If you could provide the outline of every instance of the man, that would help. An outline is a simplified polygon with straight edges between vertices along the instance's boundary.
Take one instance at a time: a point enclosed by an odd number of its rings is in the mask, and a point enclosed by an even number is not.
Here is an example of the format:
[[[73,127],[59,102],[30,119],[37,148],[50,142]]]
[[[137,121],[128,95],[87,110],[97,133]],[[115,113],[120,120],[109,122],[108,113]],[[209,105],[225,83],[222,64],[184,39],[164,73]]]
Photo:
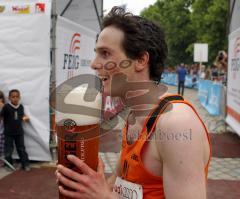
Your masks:
[[[184,90],[185,78],[187,74],[187,70],[186,70],[184,65],[182,62],[180,66],[177,70],[178,78],[178,93],[179,95],[181,92],[182,97],[184,94]]]
[[[192,107],[179,96],[169,96],[163,93],[163,87],[158,84],[167,50],[163,32],[159,27],[141,17],[134,16],[115,6],[103,21],[103,27],[96,44],[96,56],[91,65],[103,82],[104,92],[113,96],[121,96],[131,110],[123,132],[123,143],[119,161],[116,170],[116,174],[106,181],[104,174],[104,165],[100,159],[97,173],[88,167],[85,163],[74,156],[68,156],[69,160],[81,170],[82,174],[73,171],[59,164],[56,172],[57,180],[60,184],[59,191],[64,195],[70,198],[115,198],[119,197],[145,199],[157,198],[200,199],[206,198],[206,177],[210,154],[210,148],[206,129]],[[141,90],[139,85],[146,85],[147,82],[149,92],[147,97],[151,102],[146,103],[146,98],[142,97],[144,88]],[[131,88],[126,97],[121,93],[127,85],[135,85],[136,90]],[[116,80],[120,73],[127,78],[127,83],[121,79]],[[145,114],[139,114],[143,109]]]

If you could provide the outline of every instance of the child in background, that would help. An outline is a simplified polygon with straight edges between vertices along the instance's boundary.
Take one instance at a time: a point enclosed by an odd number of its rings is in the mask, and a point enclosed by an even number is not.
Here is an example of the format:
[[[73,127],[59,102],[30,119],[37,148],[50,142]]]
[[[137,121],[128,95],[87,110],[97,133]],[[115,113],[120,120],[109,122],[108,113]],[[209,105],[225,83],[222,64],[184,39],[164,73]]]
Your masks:
[[[23,105],[19,103],[20,99],[20,91],[16,89],[12,89],[14,90],[9,91],[9,100],[10,102],[4,105],[1,112],[1,117],[3,118],[4,130],[5,141],[4,148],[5,159],[10,163],[12,164],[12,158],[13,148],[14,150],[13,144],[15,143],[16,148],[18,154],[21,161],[22,169],[28,171],[30,170],[29,164],[28,155],[25,149],[24,140],[24,131],[22,125],[22,121],[29,121],[29,119],[24,113],[24,109]]]
[[[1,119],[0,121],[0,156],[3,156],[4,152],[4,138],[3,127],[3,123]],[[4,95],[2,91],[0,91],[0,113],[5,103],[5,100]],[[2,164],[4,163],[0,161],[0,166],[4,165]]]

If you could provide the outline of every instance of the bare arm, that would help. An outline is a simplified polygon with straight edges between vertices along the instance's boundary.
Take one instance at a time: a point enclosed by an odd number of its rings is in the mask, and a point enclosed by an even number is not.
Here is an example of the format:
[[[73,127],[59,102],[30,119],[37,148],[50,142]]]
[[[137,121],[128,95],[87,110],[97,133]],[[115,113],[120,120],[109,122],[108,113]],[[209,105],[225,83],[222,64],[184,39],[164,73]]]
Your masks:
[[[164,191],[167,199],[206,199],[206,186],[204,169],[207,155],[204,145],[206,142],[206,137],[203,126],[191,108],[184,104],[173,104],[173,110],[166,113],[158,125],[161,126],[161,130],[167,135],[158,149],[161,151],[163,164],[163,173]]]

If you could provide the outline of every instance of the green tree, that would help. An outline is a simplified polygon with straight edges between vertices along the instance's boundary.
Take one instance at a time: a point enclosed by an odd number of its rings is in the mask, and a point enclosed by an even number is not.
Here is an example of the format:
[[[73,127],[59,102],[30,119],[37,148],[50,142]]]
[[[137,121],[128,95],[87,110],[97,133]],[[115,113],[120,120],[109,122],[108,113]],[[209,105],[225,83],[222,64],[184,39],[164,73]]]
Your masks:
[[[213,62],[219,50],[227,50],[227,31],[228,9],[228,1],[224,0],[198,0],[193,3],[192,7],[193,11],[191,17],[191,21],[196,32],[196,43],[208,43],[209,47],[209,63]]]
[[[166,1],[162,0],[158,0],[155,4],[144,10],[141,14],[142,16],[147,18],[162,26],[165,31],[167,40],[169,52],[168,57],[167,64],[176,65],[182,62],[186,63],[190,63],[192,58],[191,55],[191,51],[186,51],[189,45],[189,41],[191,44],[195,39],[195,35],[192,28],[191,24],[190,11],[190,7],[192,3],[192,0],[168,0]]]
[[[219,50],[227,48],[226,28],[228,12],[228,2],[225,0],[158,0],[155,4],[142,11],[141,15],[161,25],[165,30],[169,52],[167,64],[174,65],[178,64],[182,62],[187,63],[193,63],[193,43],[209,43],[209,61],[213,62]]]
[[[142,16],[147,18],[162,26],[165,31],[167,40],[169,52],[168,57],[167,64],[174,65],[178,64],[182,62],[188,63],[191,62],[191,52],[187,51],[186,50],[189,44],[189,42],[193,42],[195,40],[192,28],[190,22],[191,22],[190,15],[190,8],[192,1],[190,0],[171,0],[163,1],[158,0],[155,4],[144,10],[141,14]]]

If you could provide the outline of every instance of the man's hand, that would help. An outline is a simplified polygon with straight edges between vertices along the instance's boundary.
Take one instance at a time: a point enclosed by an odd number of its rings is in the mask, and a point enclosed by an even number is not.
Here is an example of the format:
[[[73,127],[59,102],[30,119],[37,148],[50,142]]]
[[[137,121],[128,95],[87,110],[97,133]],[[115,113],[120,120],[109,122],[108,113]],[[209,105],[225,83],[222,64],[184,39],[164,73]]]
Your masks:
[[[59,190],[62,195],[72,198],[79,199],[92,199],[97,198],[95,199],[101,198],[105,199],[110,198],[114,198],[113,192],[110,189],[104,175],[104,165],[101,159],[99,157],[99,162],[97,172],[93,170],[86,164],[81,160],[75,156],[71,155],[68,155],[67,157],[69,161],[73,163],[78,169],[82,171],[82,174],[76,172],[63,166],[64,165],[58,165],[57,168],[56,174],[57,180],[59,183]],[[64,187],[62,186],[60,185],[64,185]]]

